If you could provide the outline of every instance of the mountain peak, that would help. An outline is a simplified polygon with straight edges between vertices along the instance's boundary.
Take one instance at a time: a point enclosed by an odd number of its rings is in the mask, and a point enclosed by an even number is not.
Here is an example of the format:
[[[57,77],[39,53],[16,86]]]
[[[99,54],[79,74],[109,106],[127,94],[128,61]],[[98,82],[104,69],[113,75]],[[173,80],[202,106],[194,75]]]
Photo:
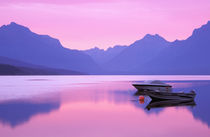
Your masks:
[[[17,23],[13,22],[11,22],[10,25],[19,25]]]
[[[101,49],[95,46],[94,48],[86,49],[88,50],[84,50],[82,51],[93,52],[104,52],[104,49]]]
[[[104,49],[101,49],[96,46],[93,48],[92,49],[92,50],[99,51],[104,51]]]
[[[169,42],[164,39],[164,38],[157,34],[151,35],[153,34],[147,34],[141,39],[136,41],[135,43],[138,42]]]
[[[164,38],[157,34],[153,35],[152,34],[148,34],[146,35],[141,39],[136,41],[132,44],[129,46],[133,46],[146,45],[152,46],[155,45],[159,45],[159,44],[163,45],[164,43],[164,45],[170,43],[164,39]]]
[[[194,30],[192,34],[188,39],[194,38],[198,38],[202,37],[203,38],[205,36],[209,36],[210,32],[210,21],[207,22],[207,23],[203,25],[199,28],[195,29]]]
[[[159,39],[162,39],[160,40],[164,39],[164,38],[157,34],[153,35],[151,34],[147,34],[142,38],[145,40]]]
[[[4,26],[0,27],[0,29],[7,30],[13,31],[11,30],[16,31],[29,32],[31,32],[30,29],[24,26],[18,24],[14,22],[11,22],[11,23],[7,25],[2,25]]]
[[[102,50],[96,46],[93,48],[92,49],[98,50]]]

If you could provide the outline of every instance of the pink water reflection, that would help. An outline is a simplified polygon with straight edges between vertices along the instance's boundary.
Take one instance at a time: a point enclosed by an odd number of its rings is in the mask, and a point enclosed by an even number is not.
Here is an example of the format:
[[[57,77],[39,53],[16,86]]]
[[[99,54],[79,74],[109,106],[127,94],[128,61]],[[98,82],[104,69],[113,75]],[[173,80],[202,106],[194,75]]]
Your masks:
[[[183,107],[173,107],[161,109],[158,113],[149,112],[143,108],[145,104],[138,104],[138,101],[130,101],[136,98],[132,94],[137,90],[130,84],[133,82],[122,80],[121,82],[113,81],[108,81],[106,76],[104,80],[102,77],[98,83],[96,79],[89,83],[84,81],[76,83],[68,82],[67,78],[62,81],[54,79],[40,82],[42,83],[30,81],[25,84],[19,85],[14,85],[14,86],[18,92],[11,92],[18,94],[16,100],[22,101],[13,103],[14,99],[8,99],[9,94],[2,91],[1,95],[6,95],[6,101],[3,99],[0,103],[0,136],[5,137],[47,137],[64,137],[68,136],[79,137],[137,137],[141,136],[146,137],[151,137],[155,136],[159,137],[166,136],[174,137],[181,136],[191,137],[198,136],[206,137],[210,136],[210,129],[207,123],[202,122],[200,119],[194,117],[192,112],[189,108]],[[15,126],[11,126],[17,114],[22,115],[21,111],[18,113],[14,113],[14,117],[12,119],[2,115],[2,108],[6,106],[1,103],[6,103],[7,108],[9,104],[15,104],[16,109],[18,104],[20,104],[18,108],[24,112],[23,116],[27,116],[28,119],[21,118]],[[197,84],[195,83],[186,81],[176,82],[173,81],[169,83],[178,88],[193,87]],[[32,96],[28,94],[30,88],[34,88]],[[12,87],[4,87],[5,91],[9,92]],[[23,106],[28,105],[35,109],[32,112],[30,108]],[[206,85],[206,82],[200,82],[199,85]],[[2,123],[2,119],[6,121],[8,119],[7,124]],[[48,109],[44,112],[41,108]],[[25,88],[21,86],[25,85],[27,87]],[[120,78],[112,78],[116,80]],[[73,78],[68,79],[73,81]],[[10,108],[13,109],[14,105]]]
[[[19,137],[27,136],[34,137],[42,137],[47,136],[54,137],[67,136],[82,137],[86,136],[95,137],[130,137],[130,136],[134,137],[145,136],[150,137],[156,136],[160,137],[165,136],[175,137],[180,136],[197,136],[208,137],[210,134],[210,130],[207,125],[203,124],[199,120],[195,120],[189,110],[181,108],[181,109],[172,108],[164,109],[161,113],[148,115],[145,111],[141,109],[137,109],[129,104],[118,105],[104,101],[102,102],[98,102],[97,104],[89,102],[80,102],[65,104],[57,111],[53,113],[46,115],[39,115],[35,117],[29,122],[17,127],[18,128],[12,129],[4,126],[0,126],[1,136],[8,137],[14,136]]]

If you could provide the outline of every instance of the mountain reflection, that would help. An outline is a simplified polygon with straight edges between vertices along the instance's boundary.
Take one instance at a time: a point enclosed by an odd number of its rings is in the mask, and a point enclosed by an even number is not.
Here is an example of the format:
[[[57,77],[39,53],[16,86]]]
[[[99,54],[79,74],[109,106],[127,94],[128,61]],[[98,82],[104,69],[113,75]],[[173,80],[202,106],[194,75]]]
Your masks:
[[[18,126],[29,121],[35,116],[39,114],[48,114],[53,111],[57,110],[61,107],[69,106],[67,110],[76,113],[77,107],[81,107],[80,103],[83,104],[90,104],[86,106],[90,108],[95,107],[99,104],[105,104],[104,107],[110,108],[113,106],[119,107],[119,109],[124,106],[135,109],[138,114],[139,109],[144,112],[147,116],[153,116],[149,114],[155,114],[159,116],[166,110],[167,111],[169,107],[185,107],[189,110],[188,112],[194,116],[194,118],[198,119],[209,126],[210,126],[210,111],[208,106],[210,103],[209,96],[210,98],[210,82],[204,81],[173,81],[174,91],[189,91],[192,89],[196,90],[197,95],[194,102],[157,102],[151,101],[150,97],[145,97],[145,103],[139,102],[139,94],[135,94],[136,90],[132,86],[130,82],[115,82],[107,83],[103,82],[99,84],[91,84],[83,85],[85,84],[78,85],[74,87],[72,85],[64,87],[63,85],[55,87],[61,90],[54,91],[56,92],[56,98],[50,99],[48,97],[53,94],[51,93],[42,96],[45,96],[49,99],[42,101],[26,100],[22,100],[0,101],[0,123],[14,127]],[[40,89],[47,89],[50,91],[55,88],[48,85],[51,81],[47,81],[42,87],[37,87]],[[56,111],[55,116],[60,114],[62,112]],[[21,91],[23,95],[23,93],[29,93],[26,91]],[[194,106],[192,110],[190,106]],[[113,110],[107,113],[107,114],[111,113]],[[43,91],[39,90],[40,94]],[[60,95],[58,100],[57,95]],[[70,107],[74,105],[76,107]],[[89,110],[84,109],[88,112]],[[76,117],[79,113],[75,115]],[[151,109],[148,111],[147,109]],[[80,111],[84,111],[83,109]]]
[[[12,127],[15,127],[24,123],[28,121],[34,116],[39,114],[50,113],[51,111],[59,109],[60,105],[60,103],[58,102],[49,102],[39,103],[27,101],[20,100],[22,101],[15,100],[17,101],[13,101],[1,102],[0,105],[0,122],[4,124],[4,125],[8,125]]]
[[[210,106],[209,108],[210,100],[210,84],[207,85],[199,86],[195,88],[195,89],[199,90],[198,94],[196,98],[196,100],[197,106],[192,111],[194,117],[204,122],[205,123],[207,123],[210,128]]]

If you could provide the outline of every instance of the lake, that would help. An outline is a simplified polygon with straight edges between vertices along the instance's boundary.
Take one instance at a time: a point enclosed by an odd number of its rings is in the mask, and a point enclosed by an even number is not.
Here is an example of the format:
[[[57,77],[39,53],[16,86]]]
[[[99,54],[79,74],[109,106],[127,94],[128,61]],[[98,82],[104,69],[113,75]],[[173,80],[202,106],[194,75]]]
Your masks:
[[[134,76],[93,76],[88,76],[0,76],[0,137],[66,137],[70,136],[75,137],[153,137],[178,137],[182,136],[187,137],[210,137],[210,76]],[[151,99],[146,96],[144,101],[139,101],[139,96],[135,96],[136,90],[132,85],[133,82],[140,82],[146,80],[161,80],[173,86],[173,91],[183,91],[188,92],[194,88],[197,94],[194,102],[167,107],[160,106],[156,108],[152,108],[148,109],[148,105],[151,103]]]

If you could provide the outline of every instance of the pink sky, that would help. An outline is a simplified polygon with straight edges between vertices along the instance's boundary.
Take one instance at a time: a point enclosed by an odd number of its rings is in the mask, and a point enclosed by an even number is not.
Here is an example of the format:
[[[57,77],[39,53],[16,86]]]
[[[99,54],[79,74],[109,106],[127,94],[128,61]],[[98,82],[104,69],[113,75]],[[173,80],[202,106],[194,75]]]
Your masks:
[[[185,39],[190,36],[194,28],[197,28],[206,23],[210,18],[210,0],[129,0],[0,0],[0,25],[8,24],[12,21],[28,27],[33,31],[40,34],[47,34],[60,40],[63,46],[73,49],[88,49],[97,46],[100,48],[105,48],[116,45],[128,45],[141,38],[147,33],[154,34],[159,34],[170,41],[177,39]]]

